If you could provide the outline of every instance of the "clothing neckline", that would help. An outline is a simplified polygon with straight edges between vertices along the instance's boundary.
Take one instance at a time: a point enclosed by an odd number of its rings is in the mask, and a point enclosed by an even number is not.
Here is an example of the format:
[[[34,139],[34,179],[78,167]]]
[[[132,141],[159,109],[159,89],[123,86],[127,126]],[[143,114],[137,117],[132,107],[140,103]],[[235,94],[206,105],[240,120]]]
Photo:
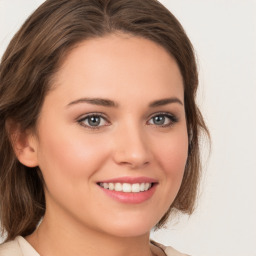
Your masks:
[[[17,236],[15,239],[18,243],[22,252],[23,255],[26,256],[40,256],[40,255],[33,247],[25,238],[21,236]],[[167,256],[166,249],[167,247],[163,245],[152,240],[150,240],[150,243],[155,246],[161,249],[164,253]]]
[[[25,238],[21,236],[17,236],[15,239],[18,243],[22,252],[22,255],[27,256],[40,256],[39,254]]]

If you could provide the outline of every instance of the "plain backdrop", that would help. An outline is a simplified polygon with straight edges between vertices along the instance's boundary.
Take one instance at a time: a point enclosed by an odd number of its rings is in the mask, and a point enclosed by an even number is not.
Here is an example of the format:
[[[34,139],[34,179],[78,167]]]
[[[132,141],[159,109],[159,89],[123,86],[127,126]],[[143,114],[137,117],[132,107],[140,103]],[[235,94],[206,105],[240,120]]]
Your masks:
[[[200,196],[196,212],[189,218],[185,216],[173,219],[166,229],[156,232],[152,232],[152,238],[167,245],[171,245],[179,250],[195,256],[256,256],[256,117],[256,0],[162,0],[161,2],[177,17],[185,29],[194,46],[198,60],[200,80],[200,89],[198,95],[198,101],[211,133],[212,141],[212,153],[208,156],[207,144],[203,143],[205,147],[203,154],[203,176]],[[0,0],[0,55],[1,57],[10,39],[30,13],[44,1],[41,0]]]

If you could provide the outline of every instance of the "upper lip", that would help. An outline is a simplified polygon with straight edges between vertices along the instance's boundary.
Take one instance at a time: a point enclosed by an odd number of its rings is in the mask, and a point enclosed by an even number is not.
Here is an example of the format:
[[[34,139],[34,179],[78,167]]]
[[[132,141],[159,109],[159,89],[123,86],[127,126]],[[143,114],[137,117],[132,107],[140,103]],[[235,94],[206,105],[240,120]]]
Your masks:
[[[157,183],[158,181],[156,179],[148,177],[130,177],[126,176],[128,177],[120,177],[111,179],[103,180],[99,181],[99,183],[132,183],[130,184],[139,183]]]

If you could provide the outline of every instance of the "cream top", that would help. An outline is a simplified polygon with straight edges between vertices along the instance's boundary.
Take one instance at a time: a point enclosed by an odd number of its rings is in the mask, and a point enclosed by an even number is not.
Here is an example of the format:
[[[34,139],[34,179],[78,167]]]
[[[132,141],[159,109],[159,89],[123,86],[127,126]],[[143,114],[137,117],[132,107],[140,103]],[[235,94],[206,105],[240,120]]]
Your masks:
[[[15,240],[0,245],[0,256],[40,256],[38,252],[23,238],[23,237],[19,236],[14,239]],[[169,246],[167,247],[156,242],[152,241],[152,243],[160,248],[165,252],[166,256],[186,256],[186,255],[179,252]]]

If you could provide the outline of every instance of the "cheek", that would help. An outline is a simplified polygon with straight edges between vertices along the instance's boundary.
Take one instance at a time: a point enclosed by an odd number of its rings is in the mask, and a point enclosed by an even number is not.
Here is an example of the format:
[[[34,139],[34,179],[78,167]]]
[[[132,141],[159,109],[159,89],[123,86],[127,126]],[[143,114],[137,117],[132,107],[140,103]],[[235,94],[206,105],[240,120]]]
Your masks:
[[[186,132],[182,133],[176,133],[172,135],[168,134],[167,136],[158,138],[158,141],[156,141],[154,149],[154,154],[157,166],[157,167],[161,167],[159,173],[161,173],[160,178],[158,195],[155,208],[159,210],[159,214],[160,218],[156,219],[156,222],[167,212],[170,206],[173,202],[180,188],[182,181],[185,167],[187,159],[188,147],[188,142]]]
[[[40,144],[38,157],[39,159],[39,165],[43,173],[47,185],[47,181],[54,183],[56,180],[64,182],[71,185],[78,181],[82,181],[84,177],[89,178],[100,166],[105,160],[107,156],[107,146],[104,147],[100,142],[100,138],[90,136],[86,136],[82,133],[72,133],[72,128],[70,131],[58,129],[56,128],[55,133],[52,129],[50,133],[47,129],[41,132]]]
[[[160,144],[158,140],[158,145],[159,145],[156,149],[156,158],[164,173],[165,177],[167,181],[171,180],[173,184],[176,180],[179,185],[182,179],[187,159],[188,149],[188,141],[186,133],[182,133],[174,136],[170,136],[170,138],[166,139],[160,140]]]

